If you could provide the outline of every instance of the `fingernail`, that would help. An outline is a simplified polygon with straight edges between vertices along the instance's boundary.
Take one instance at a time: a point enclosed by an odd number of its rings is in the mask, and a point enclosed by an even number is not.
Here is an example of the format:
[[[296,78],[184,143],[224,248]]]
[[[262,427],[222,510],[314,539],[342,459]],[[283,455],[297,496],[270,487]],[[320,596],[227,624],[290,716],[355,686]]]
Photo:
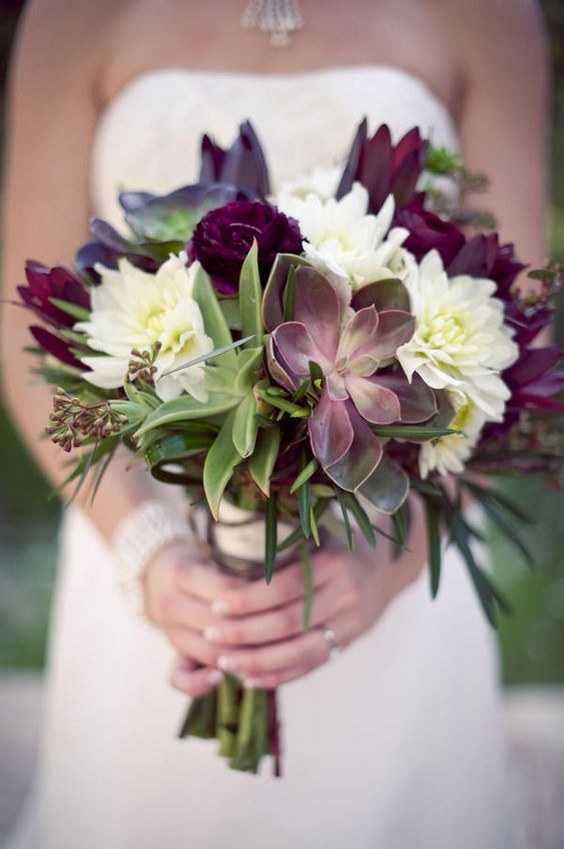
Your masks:
[[[229,613],[230,609],[228,602],[222,599],[218,599],[213,602],[211,606],[212,611],[217,614],[224,614]]]
[[[214,686],[219,685],[223,681],[224,677],[223,673],[219,670],[212,670],[208,675],[208,681],[210,685]]]
[[[244,680],[244,685],[246,689],[260,689],[262,685],[261,684],[261,680],[256,678],[249,678]]]
[[[210,641],[221,642],[223,638],[223,632],[219,628],[213,627],[206,627],[203,632],[203,635],[205,639]]]
[[[218,659],[217,664],[220,669],[227,671],[232,671],[237,669],[238,664],[236,659],[232,657],[228,656],[220,656]]]

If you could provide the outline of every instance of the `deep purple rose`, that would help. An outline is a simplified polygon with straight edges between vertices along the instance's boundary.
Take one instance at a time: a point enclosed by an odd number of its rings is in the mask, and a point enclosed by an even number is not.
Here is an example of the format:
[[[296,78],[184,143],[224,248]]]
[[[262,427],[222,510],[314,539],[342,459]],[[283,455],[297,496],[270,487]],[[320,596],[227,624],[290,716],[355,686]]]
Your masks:
[[[302,254],[302,236],[296,221],[279,212],[277,208],[267,203],[241,200],[213,210],[203,217],[196,227],[188,247],[190,259],[199,261],[221,294],[234,294],[238,291],[240,270],[255,239],[258,247],[258,261],[261,280],[265,282],[278,253]]]

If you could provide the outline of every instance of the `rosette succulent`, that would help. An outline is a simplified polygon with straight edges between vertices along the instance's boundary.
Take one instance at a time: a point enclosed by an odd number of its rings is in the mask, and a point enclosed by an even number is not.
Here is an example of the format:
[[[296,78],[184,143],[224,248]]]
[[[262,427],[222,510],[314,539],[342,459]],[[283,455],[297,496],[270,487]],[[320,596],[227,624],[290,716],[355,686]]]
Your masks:
[[[383,458],[382,440],[373,432],[372,425],[386,426],[395,423],[422,423],[436,413],[435,394],[421,381],[417,380],[410,384],[400,370],[392,368],[397,349],[412,337],[415,325],[413,316],[403,310],[391,309],[378,312],[374,305],[344,314],[339,298],[329,281],[313,269],[302,267],[297,269],[294,320],[285,322],[274,328],[270,337],[269,367],[273,378],[293,392],[304,381],[309,381],[313,362],[323,375],[321,395],[308,421],[309,438],[313,453],[328,476],[342,489],[355,491],[367,483]]]

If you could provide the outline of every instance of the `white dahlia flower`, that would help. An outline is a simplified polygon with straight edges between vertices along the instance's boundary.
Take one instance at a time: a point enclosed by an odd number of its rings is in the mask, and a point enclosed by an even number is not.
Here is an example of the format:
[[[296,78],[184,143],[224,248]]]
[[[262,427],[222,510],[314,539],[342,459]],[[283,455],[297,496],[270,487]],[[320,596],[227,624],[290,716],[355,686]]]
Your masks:
[[[279,194],[282,197],[290,196],[304,199],[311,194],[318,196],[322,201],[326,201],[334,197],[336,193],[342,173],[342,168],[337,167],[327,168],[322,166],[318,166],[308,173],[299,177],[296,180],[284,182],[280,187]]]
[[[147,350],[159,341],[161,348],[155,361],[156,372],[155,379],[156,392],[164,402],[186,392],[204,403],[207,399],[204,368],[201,364],[170,375],[164,373],[212,350],[213,342],[205,333],[200,307],[192,297],[193,281],[199,265],[186,266],[187,255],[183,252],[177,256],[172,255],[154,274],[139,270],[126,259],[120,259],[117,271],[97,265],[102,281],[91,293],[92,313],[89,320],[76,325],[76,329],[87,334],[89,347],[102,354],[81,359],[92,370],[83,374],[87,381],[101,388],[118,388],[124,384],[132,349]]]
[[[404,253],[399,249],[409,232],[403,228],[390,229],[394,211],[394,197],[389,195],[377,215],[368,214],[368,192],[360,183],[354,183],[352,190],[340,200],[332,198],[325,201],[312,192],[304,197],[281,193],[276,199],[277,206],[287,215],[297,220],[304,238],[303,248],[306,258],[317,268],[327,276],[346,303],[350,301],[352,292],[367,284],[390,276],[391,266],[398,263],[398,253]]]
[[[419,457],[419,468],[421,476],[424,480],[430,472],[436,470],[442,475],[463,473],[465,463],[471,455],[486,421],[486,416],[481,410],[471,403],[461,403],[459,395],[451,395],[450,399],[455,409],[456,413],[449,427],[460,432],[426,442],[421,445]]]
[[[398,349],[397,356],[409,380],[416,371],[427,385],[436,389],[447,389],[451,396],[459,396],[459,406],[469,402],[483,412],[488,421],[500,421],[510,392],[500,376],[500,372],[512,365],[518,357],[518,347],[511,337],[511,331],[504,323],[503,303],[493,296],[497,286],[492,280],[461,275],[448,279],[439,254],[433,250],[426,255],[418,267],[413,258],[408,259],[409,271],[404,280],[410,295],[412,312],[416,318],[416,330],[411,340]]]

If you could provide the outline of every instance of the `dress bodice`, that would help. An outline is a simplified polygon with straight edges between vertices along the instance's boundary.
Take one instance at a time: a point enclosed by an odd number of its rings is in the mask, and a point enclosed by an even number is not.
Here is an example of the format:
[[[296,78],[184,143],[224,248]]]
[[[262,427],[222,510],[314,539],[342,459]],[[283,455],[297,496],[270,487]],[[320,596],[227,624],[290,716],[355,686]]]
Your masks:
[[[396,139],[416,125],[437,144],[457,148],[456,130],[447,108],[420,79],[396,67],[371,65],[333,68],[296,74],[278,75],[169,69],[151,71],[134,79],[114,99],[101,116],[94,141],[92,165],[92,203],[95,213],[117,225],[123,219],[116,199],[119,189],[165,192],[195,181],[198,173],[200,135],[207,131],[223,146],[231,143],[241,122],[250,118],[265,150],[274,188],[282,181],[294,179],[320,165],[334,166],[344,159],[357,125],[365,114],[372,130],[386,121]]]

